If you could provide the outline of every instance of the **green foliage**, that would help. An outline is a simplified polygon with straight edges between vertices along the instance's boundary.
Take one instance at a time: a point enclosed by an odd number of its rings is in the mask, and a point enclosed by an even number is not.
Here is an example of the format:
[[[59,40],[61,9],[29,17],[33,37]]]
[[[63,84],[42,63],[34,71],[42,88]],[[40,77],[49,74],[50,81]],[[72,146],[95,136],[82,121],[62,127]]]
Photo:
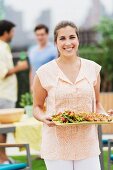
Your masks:
[[[87,59],[92,60],[96,62],[101,65],[103,64],[103,57],[105,57],[105,50],[99,47],[93,46],[90,46],[86,47],[81,47],[79,53],[80,56]]]
[[[105,49],[103,49],[99,47],[94,46],[90,46],[88,47],[84,47],[80,48],[80,52],[79,53],[81,57],[94,61],[102,66],[102,70],[101,73],[102,74],[104,74],[104,69],[103,68],[106,66],[103,66],[107,63],[105,62],[106,58],[106,53]]]
[[[31,156],[32,162],[32,170],[38,170],[36,169],[41,170],[47,170],[45,164],[44,160],[40,159],[41,158],[37,159],[38,157],[36,154],[35,156],[33,155]],[[13,159],[18,162],[26,162],[26,157],[24,156],[12,156]]]
[[[112,19],[104,18],[103,18],[100,23],[97,27],[97,31],[99,31],[101,33],[102,37],[103,38],[101,43],[106,47],[108,47],[108,50],[113,44],[113,20]]]
[[[101,46],[102,44],[103,49],[105,49],[105,58],[103,58],[104,60],[104,81],[106,81],[106,87],[107,85],[109,89],[107,90],[111,91],[112,90],[113,74],[113,21],[112,19],[104,18],[100,23],[97,28],[97,30],[101,33],[102,37]]]
[[[28,105],[32,105],[33,103],[33,101],[31,93],[26,93],[21,95],[20,106],[23,107],[27,106]]]
[[[98,26],[96,28],[99,33],[101,36],[100,43],[99,41],[98,46],[81,47],[80,50],[80,56],[81,56],[88,59],[92,60],[96,62],[102,66],[101,77],[102,81],[101,81],[102,86],[101,90],[104,91],[112,91],[113,87],[112,88],[113,80],[113,20],[111,19],[103,18],[105,19],[102,19]]]

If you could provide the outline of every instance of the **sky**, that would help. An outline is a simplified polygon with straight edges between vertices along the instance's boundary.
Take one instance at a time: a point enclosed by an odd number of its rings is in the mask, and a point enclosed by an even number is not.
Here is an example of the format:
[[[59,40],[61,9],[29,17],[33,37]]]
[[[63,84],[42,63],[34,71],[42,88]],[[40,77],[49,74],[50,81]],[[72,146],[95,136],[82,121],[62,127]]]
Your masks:
[[[35,21],[38,16],[39,16],[41,11],[45,9],[51,9],[52,11],[52,22],[53,26],[58,22],[62,20],[70,20],[75,22],[78,26],[82,24],[84,20],[87,15],[88,11],[91,6],[91,4],[92,0],[21,0],[5,0],[5,4],[8,5],[9,5],[13,8],[18,11],[23,11],[24,29],[28,29],[34,28]],[[113,0],[101,0],[101,1],[106,8],[107,12],[110,13],[113,11]]]

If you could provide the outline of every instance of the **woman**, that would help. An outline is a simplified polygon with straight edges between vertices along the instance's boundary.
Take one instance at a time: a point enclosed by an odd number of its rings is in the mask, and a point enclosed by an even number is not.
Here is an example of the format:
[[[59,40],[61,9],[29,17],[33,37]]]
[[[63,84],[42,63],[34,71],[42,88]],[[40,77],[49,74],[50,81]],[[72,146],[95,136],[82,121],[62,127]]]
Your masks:
[[[94,62],[81,58],[77,55],[79,44],[79,39],[78,30],[74,23],[66,21],[63,21],[56,26],[54,33],[55,44],[56,44],[59,54],[58,58],[40,67],[36,73],[33,85],[34,112],[34,117],[38,120],[43,122],[43,128],[41,154],[42,158],[44,158],[47,168],[47,170],[92,170],[100,170],[99,156],[100,152],[99,147],[97,131],[97,127],[95,125],[65,126],[67,127],[60,126],[56,126],[51,120],[51,115],[60,112],[67,110],[78,112],[91,112],[106,113],[100,103],[99,95],[100,91],[100,74],[99,74],[101,67]],[[46,115],[43,112],[43,107],[46,99],[47,111]]]

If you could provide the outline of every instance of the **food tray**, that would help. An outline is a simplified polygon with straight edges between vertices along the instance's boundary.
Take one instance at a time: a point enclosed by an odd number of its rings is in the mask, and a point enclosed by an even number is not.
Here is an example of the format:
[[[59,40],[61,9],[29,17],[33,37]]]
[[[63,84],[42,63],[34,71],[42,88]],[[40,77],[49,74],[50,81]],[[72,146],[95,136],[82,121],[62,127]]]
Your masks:
[[[70,123],[60,123],[57,121],[52,121],[58,126],[64,126],[77,125],[91,125],[95,124],[99,125],[108,124],[113,124],[113,121],[112,121],[106,122],[108,121],[104,122],[106,121],[102,122],[104,121],[98,122],[99,121],[91,122],[86,121],[82,122]]]

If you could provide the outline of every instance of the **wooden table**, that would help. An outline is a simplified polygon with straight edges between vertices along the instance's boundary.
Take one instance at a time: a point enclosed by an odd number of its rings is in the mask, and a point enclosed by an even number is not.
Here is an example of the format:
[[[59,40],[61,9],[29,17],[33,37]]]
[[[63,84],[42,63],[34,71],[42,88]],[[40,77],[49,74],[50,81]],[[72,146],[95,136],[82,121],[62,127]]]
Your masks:
[[[15,141],[17,143],[29,143],[31,149],[32,149],[39,152],[40,150],[42,134],[41,132],[42,130],[42,123],[38,121],[34,118],[33,117],[27,118],[29,117],[25,117],[19,122],[17,122],[9,124],[0,124],[0,134],[3,134],[14,133]],[[33,133],[32,134],[32,135],[29,134]]]

